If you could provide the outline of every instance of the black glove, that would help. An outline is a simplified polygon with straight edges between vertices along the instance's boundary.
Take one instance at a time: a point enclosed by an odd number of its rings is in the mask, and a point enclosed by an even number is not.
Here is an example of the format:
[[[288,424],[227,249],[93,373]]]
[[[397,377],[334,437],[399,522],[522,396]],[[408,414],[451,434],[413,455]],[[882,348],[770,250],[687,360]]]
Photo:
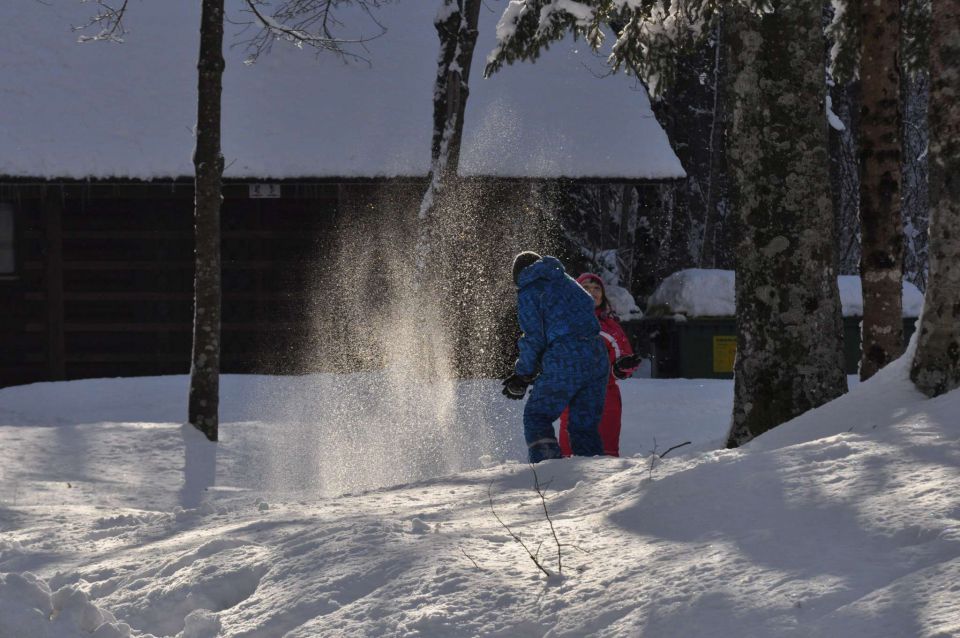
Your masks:
[[[638,354],[633,354],[620,357],[614,362],[613,371],[615,377],[622,380],[630,376],[632,370],[639,366],[639,365],[642,360],[642,356]]]
[[[533,378],[515,373],[504,379],[502,383],[503,387],[502,394],[509,399],[520,400],[524,398],[527,388],[533,382]]]

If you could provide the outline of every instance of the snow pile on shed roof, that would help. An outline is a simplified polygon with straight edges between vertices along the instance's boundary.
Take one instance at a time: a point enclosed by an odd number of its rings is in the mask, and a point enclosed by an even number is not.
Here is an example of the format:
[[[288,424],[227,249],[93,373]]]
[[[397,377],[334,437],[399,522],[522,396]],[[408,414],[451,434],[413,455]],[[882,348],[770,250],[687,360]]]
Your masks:
[[[165,178],[192,175],[199,26],[199,2],[141,2],[129,4],[124,44],[80,43],[70,27],[84,23],[96,10],[87,3],[5,2],[1,8],[0,85],[4,87],[4,107],[0,112],[0,175],[51,178]],[[251,36],[235,23],[249,21],[237,0],[227,0],[222,138],[227,176],[272,178],[425,176],[429,170],[433,89],[439,45],[433,22],[441,0],[405,0],[384,5],[374,13],[387,32],[356,50],[369,61],[344,62],[332,55],[318,56],[279,42],[254,65],[243,65],[246,51],[236,43]],[[646,93],[625,77],[597,78],[585,65],[602,70],[602,62],[573,41],[555,44],[536,64],[508,68],[486,81],[481,73],[504,2],[490,2],[481,11],[480,38],[475,52],[461,166],[463,174],[523,177],[674,178],[685,174],[651,112]],[[361,38],[376,35],[381,28],[356,8],[342,7],[343,38]]]
[[[685,314],[689,316],[735,316],[734,272],[725,270],[701,269],[689,269],[676,272],[668,276],[647,300],[647,314],[662,308],[669,313]]]
[[[838,280],[839,290],[842,303],[844,316],[863,316],[862,282],[860,276],[839,276]],[[924,298],[923,293],[912,283],[906,281],[902,282],[902,317],[919,317],[922,311]]]
[[[683,314],[689,317],[732,316],[736,314],[735,297],[735,272],[730,270],[704,269],[686,269],[674,273],[667,277],[647,301],[648,313],[665,310],[669,313]],[[863,316],[863,306],[861,280],[859,276],[838,276],[838,282],[843,316]],[[923,306],[923,294],[911,282],[903,282],[902,304],[904,317],[919,317]]]

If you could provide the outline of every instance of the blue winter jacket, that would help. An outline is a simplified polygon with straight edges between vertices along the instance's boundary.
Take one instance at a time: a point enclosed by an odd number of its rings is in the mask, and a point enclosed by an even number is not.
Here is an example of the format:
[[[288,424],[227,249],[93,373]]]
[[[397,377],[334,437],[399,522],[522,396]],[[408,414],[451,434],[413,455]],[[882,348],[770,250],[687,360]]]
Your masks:
[[[561,340],[588,338],[599,334],[600,328],[594,309],[594,299],[573,278],[566,274],[559,260],[550,256],[546,256],[521,271],[518,280],[518,316],[522,335],[519,341],[519,356],[515,368],[516,373],[530,377],[538,372],[543,354],[551,344]]]

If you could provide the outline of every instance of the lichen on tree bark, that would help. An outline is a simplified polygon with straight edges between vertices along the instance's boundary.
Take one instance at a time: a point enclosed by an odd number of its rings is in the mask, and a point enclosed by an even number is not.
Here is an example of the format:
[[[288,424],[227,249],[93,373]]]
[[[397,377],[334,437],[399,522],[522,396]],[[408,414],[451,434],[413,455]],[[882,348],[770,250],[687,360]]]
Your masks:
[[[738,333],[733,420],[727,444],[735,447],[774,427],[847,391],[843,367],[841,314],[834,261],[825,117],[824,50],[820,2],[774,2],[774,11],[760,14],[741,8],[733,8],[726,42],[729,49],[732,115],[729,139],[735,206],[742,229],[738,249],[736,293]]]
[[[195,176],[195,266],[193,340],[190,379],[188,420],[211,440],[218,440],[218,427],[221,312],[220,208],[222,195],[221,184],[224,162],[220,144],[222,75],[225,64],[222,54],[223,26],[223,0],[202,0],[200,48],[198,62],[198,95],[197,140],[194,154]]]
[[[917,349],[911,368],[911,378],[919,389],[929,396],[936,396],[960,387],[960,29],[960,0],[937,0],[933,5],[931,48],[930,145],[930,194],[932,207],[930,226],[930,272],[923,313],[920,322]]]

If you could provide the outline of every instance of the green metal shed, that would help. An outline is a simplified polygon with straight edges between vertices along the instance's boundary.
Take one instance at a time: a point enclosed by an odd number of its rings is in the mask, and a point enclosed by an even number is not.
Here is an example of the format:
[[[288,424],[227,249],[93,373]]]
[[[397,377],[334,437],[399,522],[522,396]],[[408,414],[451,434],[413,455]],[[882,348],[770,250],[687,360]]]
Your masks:
[[[640,321],[649,337],[650,349],[652,357],[652,377],[657,378],[705,378],[728,379],[733,377],[733,366],[736,350],[736,323],[734,317],[687,317],[681,315],[658,317],[646,317]],[[860,330],[861,316],[844,317],[844,353],[845,367],[848,374],[857,374],[860,358]],[[909,341],[915,329],[916,318],[903,318],[904,344]]]

